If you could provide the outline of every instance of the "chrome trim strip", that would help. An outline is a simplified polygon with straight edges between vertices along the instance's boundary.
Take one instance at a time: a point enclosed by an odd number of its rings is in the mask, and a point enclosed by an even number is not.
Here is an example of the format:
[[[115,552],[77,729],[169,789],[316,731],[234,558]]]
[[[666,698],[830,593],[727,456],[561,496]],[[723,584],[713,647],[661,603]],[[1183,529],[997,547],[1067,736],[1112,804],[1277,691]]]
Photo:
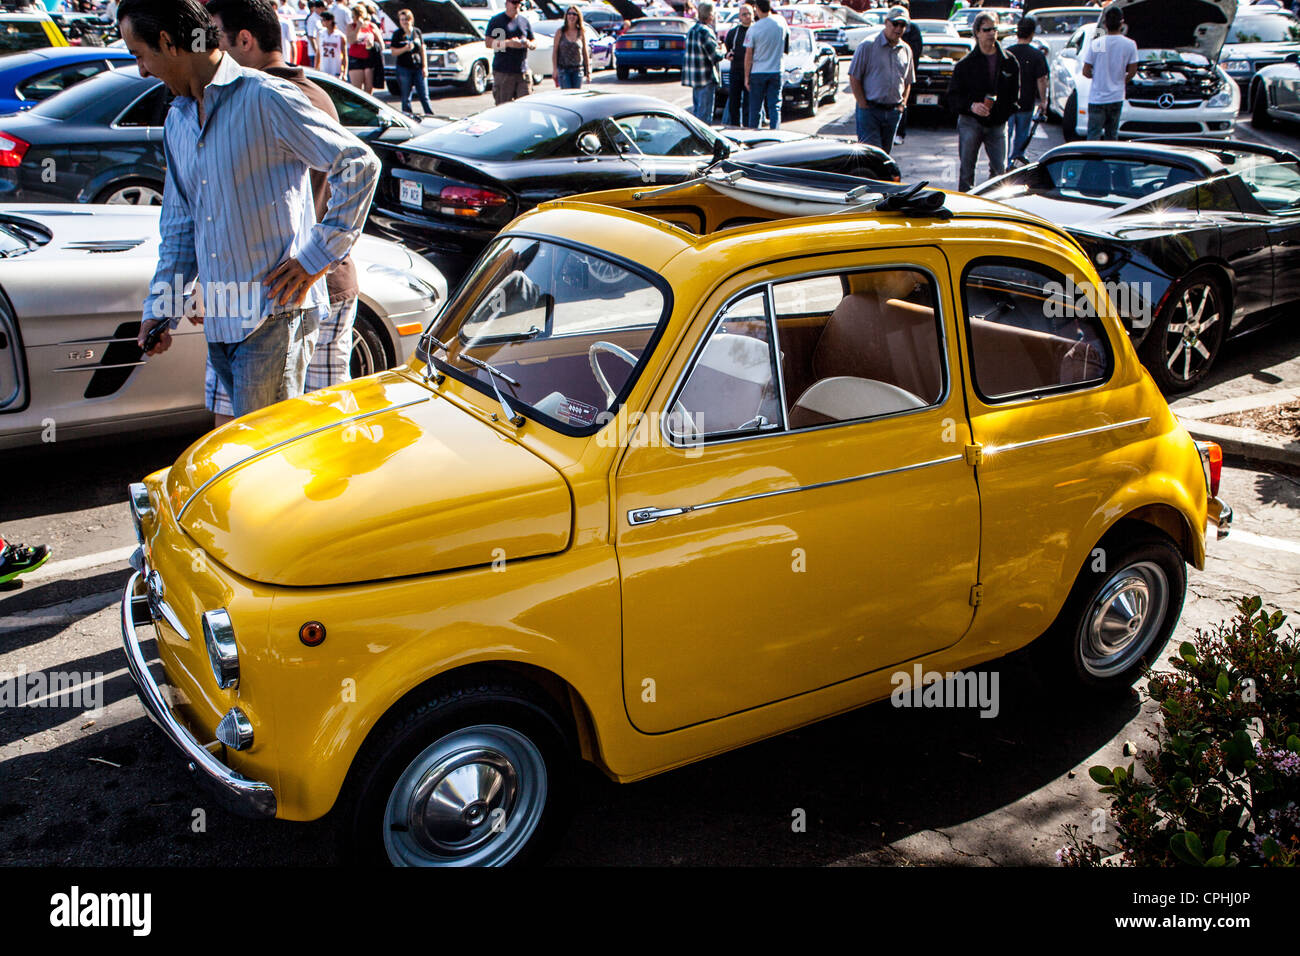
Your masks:
[[[671,517],[721,506],[774,497],[800,492],[814,490],[917,470],[946,463],[964,461],[964,455],[955,455],[942,458],[875,472],[786,489],[782,489],[694,505],[663,509],[652,506],[629,510],[627,515],[629,523],[634,526],[651,523],[665,517]]]
[[[1151,417],[1144,417],[1113,424],[1061,434],[1046,437],[1002,446],[996,446],[991,450],[995,455],[1008,451],[1106,432],[1148,423]],[[990,452],[986,449],[985,453],[986,459]]]
[[[136,362],[112,364],[108,365],[99,364],[79,366],[59,367],[50,370],[57,373],[64,372],[100,371],[99,370],[122,368],[128,368],[145,365],[146,361],[134,361]]]
[[[176,522],[180,521],[191,503],[210,485],[229,473],[253,461],[278,449],[301,439],[358,421],[433,400],[433,396],[426,396],[414,400],[350,417],[285,439],[253,453],[221,470],[202,483],[190,496],[177,513]]]
[[[138,593],[141,576],[137,571],[128,582],[121,603],[121,623],[123,643],[128,669],[137,688],[137,694],[149,716],[187,759],[191,771],[200,781],[213,789],[227,809],[244,816],[262,818],[275,817],[277,801],[272,787],[266,783],[247,779],[222,763],[175,718],[144,658],[135,626],[149,623],[146,597]]]

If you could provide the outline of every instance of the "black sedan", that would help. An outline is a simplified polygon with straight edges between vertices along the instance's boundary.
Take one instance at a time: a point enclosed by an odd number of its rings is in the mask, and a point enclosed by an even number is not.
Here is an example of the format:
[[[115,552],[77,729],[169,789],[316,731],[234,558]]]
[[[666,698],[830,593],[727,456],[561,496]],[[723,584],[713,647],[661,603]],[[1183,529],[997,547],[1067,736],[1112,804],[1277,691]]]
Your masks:
[[[782,58],[782,115],[793,115],[796,111],[808,116],[815,116],[821,103],[835,100],[839,85],[839,59],[833,47],[828,44],[815,42],[811,29],[796,27],[789,29],[789,49]],[[721,64],[721,82],[715,98],[715,113],[721,115],[725,108],[729,93],[731,60],[723,60]]]
[[[1181,392],[1198,384],[1210,370],[1225,340],[1281,316],[1300,299],[1300,157],[1284,150],[1232,141],[1181,138],[1165,140],[1073,143],[1050,150],[1039,161],[981,185],[975,193],[1039,215],[1066,227],[1089,255],[1155,381],[1167,392]]]
[[[162,129],[171,94],[157,78],[145,78],[133,67],[102,72],[44,101],[25,113],[0,117],[0,202],[63,202],[157,204],[161,202],[165,170]],[[400,142],[435,124],[433,120],[423,126],[353,87],[310,70],[308,75],[329,93],[345,126],[365,139]]]
[[[545,201],[577,193],[649,184],[670,184],[689,179],[716,157],[744,152],[745,161],[845,173],[875,179],[898,181],[899,167],[886,153],[872,146],[814,137],[777,142],[751,148],[698,122],[692,115],[659,99],[643,95],[586,90],[549,92],[499,106],[426,133],[401,145],[373,144],[383,166],[368,225],[383,236],[403,240],[418,252],[471,257],[511,219]]]

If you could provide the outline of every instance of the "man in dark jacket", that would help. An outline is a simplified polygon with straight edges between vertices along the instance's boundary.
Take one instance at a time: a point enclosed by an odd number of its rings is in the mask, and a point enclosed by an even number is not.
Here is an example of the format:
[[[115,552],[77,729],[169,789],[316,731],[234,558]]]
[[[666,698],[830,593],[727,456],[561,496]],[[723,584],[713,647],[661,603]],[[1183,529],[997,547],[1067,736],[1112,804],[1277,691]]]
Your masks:
[[[753,8],[747,3],[741,3],[738,12],[738,23],[727,32],[725,42],[729,64],[729,87],[726,109],[725,124],[729,126],[744,126],[748,111],[748,92],[745,86],[745,73],[744,68],[745,48],[744,43],[746,34],[753,21]]]
[[[1007,158],[1007,125],[1009,117],[1017,110],[1020,89],[1019,62],[1003,50],[997,41],[997,18],[992,13],[980,13],[975,18],[972,29],[977,45],[954,68],[948,91],[949,106],[958,115],[959,157],[959,191],[967,191],[973,186],[979,149],[982,144],[988,158],[991,177],[1005,173]]]

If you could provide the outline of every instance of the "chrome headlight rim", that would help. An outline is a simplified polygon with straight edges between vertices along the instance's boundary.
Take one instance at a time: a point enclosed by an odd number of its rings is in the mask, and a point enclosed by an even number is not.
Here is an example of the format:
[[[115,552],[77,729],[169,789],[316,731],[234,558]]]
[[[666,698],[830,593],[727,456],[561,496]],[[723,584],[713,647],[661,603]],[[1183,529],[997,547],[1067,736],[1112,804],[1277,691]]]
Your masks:
[[[224,690],[237,688],[239,683],[239,666],[238,651],[233,628],[228,612],[224,609],[206,611],[202,617],[202,630],[213,673],[219,688]]]

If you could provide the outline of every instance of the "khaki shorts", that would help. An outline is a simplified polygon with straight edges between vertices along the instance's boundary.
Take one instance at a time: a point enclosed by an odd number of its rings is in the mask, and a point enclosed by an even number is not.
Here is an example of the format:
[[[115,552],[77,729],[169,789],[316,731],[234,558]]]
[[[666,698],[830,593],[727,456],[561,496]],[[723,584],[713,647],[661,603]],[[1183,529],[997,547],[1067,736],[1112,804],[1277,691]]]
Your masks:
[[[531,73],[508,73],[493,71],[493,88],[494,102],[499,105],[529,95],[532,91],[532,80]]]

